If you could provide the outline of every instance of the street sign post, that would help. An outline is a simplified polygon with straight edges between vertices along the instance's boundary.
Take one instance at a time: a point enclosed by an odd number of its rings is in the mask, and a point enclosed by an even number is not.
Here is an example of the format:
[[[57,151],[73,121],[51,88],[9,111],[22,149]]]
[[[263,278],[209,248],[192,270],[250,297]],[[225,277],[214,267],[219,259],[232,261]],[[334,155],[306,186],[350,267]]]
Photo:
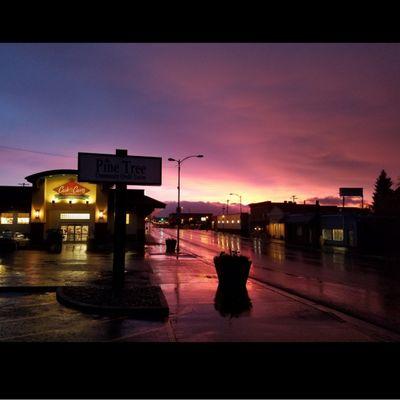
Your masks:
[[[363,208],[363,188],[339,188],[339,194],[342,198],[343,204],[343,208],[345,203],[345,198],[346,196],[353,197],[361,197],[362,199],[362,203],[361,208]]]
[[[122,288],[124,282],[125,262],[126,222],[126,202],[127,184],[134,185],[161,185],[161,165],[162,159],[159,157],[128,156],[127,150],[123,150],[117,149],[115,154],[78,153],[78,181],[82,182],[103,183],[108,183],[115,184],[115,194],[114,241],[113,266],[113,284],[115,289]]]
[[[120,155],[88,153],[78,153],[78,181],[84,182],[103,183],[114,183],[112,184],[122,183],[132,185],[161,185],[161,157],[128,156],[126,151],[125,155]]]

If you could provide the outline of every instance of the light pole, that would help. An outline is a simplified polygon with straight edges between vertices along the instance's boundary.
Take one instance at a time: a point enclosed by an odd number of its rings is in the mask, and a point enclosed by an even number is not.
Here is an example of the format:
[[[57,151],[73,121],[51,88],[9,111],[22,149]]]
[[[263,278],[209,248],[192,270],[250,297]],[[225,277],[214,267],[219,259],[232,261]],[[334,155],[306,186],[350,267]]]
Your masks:
[[[242,212],[242,196],[238,194],[234,193],[230,193],[230,195],[235,195],[239,197],[240,205],[240,215]]]
[[[182,159],[178,159],[178,160],[172,158],[168,158],[168,161],[172,161],[177,163],[178,167],[178,187],[177,185],[178,193],[178,202],[176,211],[177,211],[177,242],[177,247],[176,251],[177,257],[178,258],[180,250],[180,229],[181,217],[180,196],[180,176],[181,164],[186,160],[193,157],[202,158],[203,158],[203,155],[192,155],[186,157]]]

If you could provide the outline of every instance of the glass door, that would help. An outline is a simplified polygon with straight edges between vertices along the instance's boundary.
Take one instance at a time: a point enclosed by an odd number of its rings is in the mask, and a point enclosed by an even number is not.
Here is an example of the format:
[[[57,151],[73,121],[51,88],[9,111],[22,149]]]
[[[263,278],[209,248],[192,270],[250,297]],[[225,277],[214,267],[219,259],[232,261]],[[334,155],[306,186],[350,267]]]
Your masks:
[[[67,241],[70,242],[74,242],[75,240],[75,236],[74,225],[67,225]]]
[[[62,230],[63,238],[63,242],[66,242],[67,240],[67,226],[65,225],[61,225],[60,228]]]
[[[81,242],[82,240],[82,226],[80,225],[75,225],[75,234],[74,241],[77,242]]]
[[[74,225],[71,224],[67,225],[61,225],[60,228],[62,230],[63,234],[63,242],[87,242],[89,235],[89,225],[82,225],[78,224]]]
[[[84,243],[85,242],[88,240],[89,226],[87,225],[82,225],[82,234],[81,239]]]

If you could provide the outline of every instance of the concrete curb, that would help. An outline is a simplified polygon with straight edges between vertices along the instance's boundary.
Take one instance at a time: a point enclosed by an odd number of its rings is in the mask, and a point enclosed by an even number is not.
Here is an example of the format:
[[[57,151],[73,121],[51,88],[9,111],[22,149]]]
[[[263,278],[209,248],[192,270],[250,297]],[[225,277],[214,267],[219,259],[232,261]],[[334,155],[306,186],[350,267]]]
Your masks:
[[[65,306],[80,310],[81,311],[86,313],[99,314],[126,315],[143,319],[165,319],[169,314],[169,308],[163,292],[159,286],[151,286],[157,293],[160,302],[160,306],[150,306],[142,307],[144,306],[103,305],[85,302],[78,298],[80,296],[74,297],[64,292],[70,287],[66,286],[64,287],[59,287],[56,291],[56,297],[59,302]],[[107,290],[103,287],[98,287],[98,291]]]

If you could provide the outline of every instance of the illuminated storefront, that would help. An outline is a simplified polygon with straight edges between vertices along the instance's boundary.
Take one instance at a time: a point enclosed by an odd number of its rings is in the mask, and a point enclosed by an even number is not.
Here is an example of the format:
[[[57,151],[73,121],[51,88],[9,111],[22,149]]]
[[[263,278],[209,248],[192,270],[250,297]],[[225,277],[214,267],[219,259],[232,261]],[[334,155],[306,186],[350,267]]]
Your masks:
[[[83,182],[77,182],[77,173],[73,170],[57,170],[55,171],[47,171],[26,177],[27,182],[32,183],[31,224],[31,233],[34,239],[38,240],[42,239],[48,229],[62,229],[65,242],[85,242],[94,237],[96,229],[102,229],[97,224],[107,224],[107,214],[108,190],[100,185]]]
[[[46,236],[46,232],[50,229],[61,229],[63,233],[63,241],[69,242],[105,241],[113,233],[113,217],[114,191],[110,185],[96,184],[85,182],[77,182],[77,170],[50,170],[31,175],[25,178],[33,187],[1,187],[2,200],[0,218],[0,230],[8,230],[28,233],[33,243],[42,242]],[[127,190],[127,236],[136,239],[144,240],[144,219],[156,208],[165,208],[165,204],[144,195],[144,190]],[[7,202],[7,193],[12,194],[13,201]]]
[[[245,234],[248,232],[249,224],[249,213],[236,213],[234,214],[226,214],[216,216],[213,227],[215,230],[222,231],[232,232]]]

